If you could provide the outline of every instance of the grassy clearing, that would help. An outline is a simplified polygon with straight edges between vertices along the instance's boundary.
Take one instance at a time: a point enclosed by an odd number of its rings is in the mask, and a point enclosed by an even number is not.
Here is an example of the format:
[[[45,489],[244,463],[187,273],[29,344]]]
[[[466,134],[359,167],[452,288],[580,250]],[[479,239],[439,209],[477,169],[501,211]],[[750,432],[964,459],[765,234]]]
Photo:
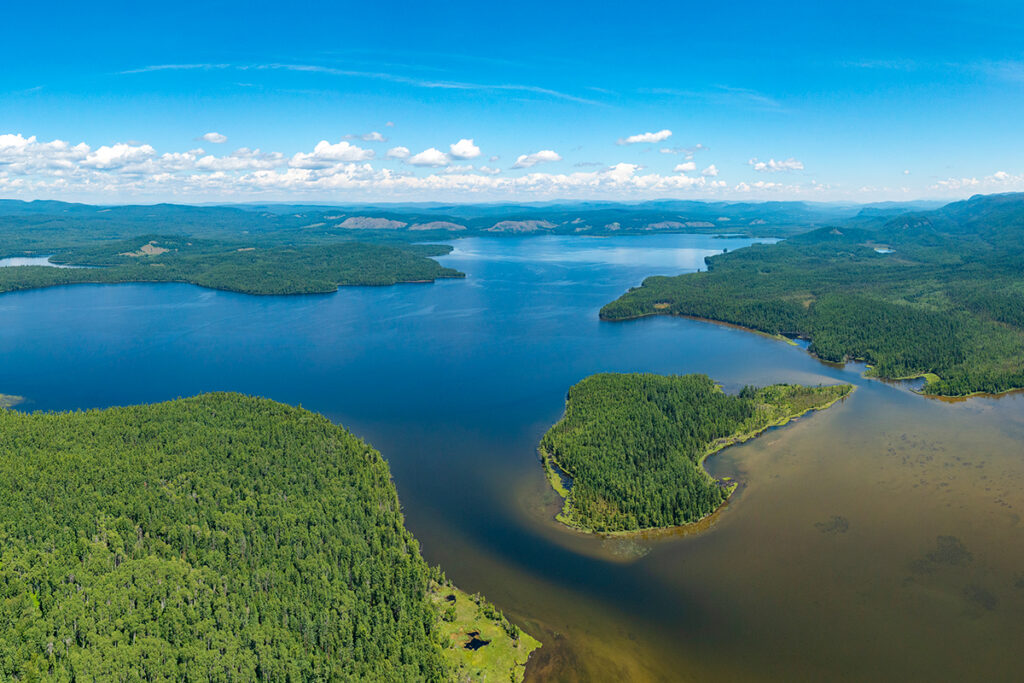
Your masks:
[[[454,681],[517,683],[523,680],[527,661],[534,650],[542,644],[510,622],[495,608],[479,595],[471,595],[449,584],[442,584],[432,581],[429,588],[429,597],[436,604],[441,615],[438,625],[438,631],[442,639],[443,654]]]

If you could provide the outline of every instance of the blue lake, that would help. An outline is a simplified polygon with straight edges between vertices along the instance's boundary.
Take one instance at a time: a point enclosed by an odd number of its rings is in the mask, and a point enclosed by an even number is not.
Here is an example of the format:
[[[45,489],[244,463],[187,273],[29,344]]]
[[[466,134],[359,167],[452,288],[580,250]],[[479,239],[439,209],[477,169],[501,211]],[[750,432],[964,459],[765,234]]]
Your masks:
[[[1024,526],[1024,399],[1017,395],[952,403],[920,398],[905,387],[861,379],[862,367],[825,366],[798,347],[729,327],[683,319],[653,318],[622,323],[599,322],[598,309],[647,276],[704,269],[704,257],[751,241],[682,235],[598,238],[574,237],[474,238],[459,240],[443,263],[466,272],[467,279],[380,288],[349,288],[324,296],[254,297],[179,285],[84,285],[0,295],[0,392],[27,397],[20,409],[78,409],[164,400],[218,389],[257,394],[322,412],[373,444],[389,460],[409,525],[426,555],[467,591],[481,591],[546,644],[529,667],[530,680],[908,680],[1009,679],[1018,673],[1015,648],[1024,636]],[[576,534],[553,522],[554,496],[545,483],[534,449],[542,433],[560,416],[568,386],[598,371],[703,372],[735,391],[745,384],[851,382],[859,388],[845,403],[713,457],[711,470],[736,477],[742,486],[712,527],[698,535],[609,540]],[[958,537],[974,557],[972,564],[917,571],[941,535]],[[836,534],[835,517],[846,519],[848,531]]]
[[[59,268],[74,268],[75,266],[53,263],[49,261],[50,256],[37,256],[33,257],[16,257],[0,258],[0,267],[35,266],[41,266]]]

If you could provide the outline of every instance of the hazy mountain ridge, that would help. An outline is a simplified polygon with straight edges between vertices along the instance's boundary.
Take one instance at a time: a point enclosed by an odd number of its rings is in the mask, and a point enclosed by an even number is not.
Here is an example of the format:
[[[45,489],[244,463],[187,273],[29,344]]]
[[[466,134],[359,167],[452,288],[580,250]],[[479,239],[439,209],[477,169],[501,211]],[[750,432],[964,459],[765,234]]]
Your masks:
[[[30,201],[0,200],[0,256],[80,246],[98,240],[120,240],[154,233],[214,239],[260,238],[271,244],[313,244],[340,239],[370,239],[375,241],[449,239],[455,231],[461,236],[477,234],[642,234],[655,231],[716,233],[787,237],[819,227],[850,222],[870,223],[930,206],[927,202],[869,205],[798,202],[709,202],[689,200],[663,200],[635,203],[603,202],[555,202],[539,204],[424,205],[417,204],[338,206],[298,204],[206,205],[199,206],[175,204],[103,206],[44,200]]]

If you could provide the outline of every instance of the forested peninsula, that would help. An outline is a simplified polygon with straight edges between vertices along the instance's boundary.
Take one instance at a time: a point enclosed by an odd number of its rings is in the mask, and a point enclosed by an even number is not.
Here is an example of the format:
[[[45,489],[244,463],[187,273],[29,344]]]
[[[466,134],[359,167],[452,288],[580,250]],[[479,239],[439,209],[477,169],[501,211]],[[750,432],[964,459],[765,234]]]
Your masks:
[[[459,278],[465,274],[441,265],[430,257],[447,254],[452,248],[445,245],[372,244],[352,242],[298,246],[254,246],[255,242],[230,242],[155,235],[64,250],[51,257],[52,262],[80,267],[18,266],[0,268],[0,293],[20,290],[85,283],[174,282],[189,283],[209,288],[258,295],[310,294],[333,292],[344,285],[390,285],[402,282],[431,282],[439,278]]]
[[[476,680],[521,680],[526,659],[539,644],[513,625],[480,596],[463,595],[421,557],[416,540],[407,532],[387,465],[375,450],[320,415],[267,400],[221,393],[151,405],[82,412],[26,414],[0,409],[0,678],[7,680],[295,680],[448,681],[470,675]],[[483,632],[487,641],[482,647],[473,639]]]
[[[669,277],[650,277],[599,312],[604,320],[621,320],[656,314],[684,315],[731,323],[770,334],[808,338],[811,352],[827,361],[864,360],[870,364],[869,374],[890,379],[925,377],[924,394],[951,396],[1002,392],[1024,386],[1024,195],[993,195],[951,204],[938,210],[882,220],[868,216],[840,227],[819,229],[774,245],[755,245],[707,259],[708,271]]]
[[[746,440],[809,411],[826,408],[853,391],[851,385],[807,386],[780,384],[760,388],[746,387],[737,395],[728,395],[706,375],[602,374],[589,376],[569,389],[564,417],[543,436],[539,450],[550,483],[565,501],[557,519],[568,526],[591,532],[630,532],[684,525],[698,521],[715,511],[735,488],[730,483],[713,479],[702,467],[703,459],[729,445]]]

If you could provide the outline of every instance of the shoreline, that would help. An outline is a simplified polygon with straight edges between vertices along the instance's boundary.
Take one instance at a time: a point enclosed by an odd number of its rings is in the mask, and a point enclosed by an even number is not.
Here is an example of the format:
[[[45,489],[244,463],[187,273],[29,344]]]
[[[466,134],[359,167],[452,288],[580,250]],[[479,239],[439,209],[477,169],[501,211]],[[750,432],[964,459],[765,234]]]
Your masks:
[[[604,322],[625,322],[658,316],[680,318],[718,325],[751,333],[771,339],[784,342],[794,346],[799,346],[792,338],[781,334],[777,335],[734,323],[715,319],[669,312],[654,311],[620,318],[610,318],[599,314],[599,319]],[[1024,386],[1009,388],[995,393],[980,391],[957,395],[947,394],[929,394],[917,389],[909,389],[915,394],[924,398],[955,402],[972,398],[999,398],[1013,393],[1024,392]],[[931,375],[937,377],[933,372],[924,372],[914,375],[895,377],[886,377],[870,374],[865,370],[861,377],[886,382],[900,382],[918,379]],[[833,361],[822,358],[808,349],[804,349],[806,353],[819,362],[829,365],[841,367],[850,362],[860,362],[868,364],[867,358],[852,358],[842,361]],[[812,341],[807,337],[799,335],[794,338]]]
[[[0,296],[16,293],[82,285],[104,285],[115,286],[119,285],[174,284],[185,284],[213,291],[218,291],[257,297],[278,297],[320,296],[338,293],[342,288],[363,287],[389,287],[404,284],[435,284],[438,280],[461,279],[467,278],[464,272],[456,275],[441,275],[432,279],[406,280],[398,280],[392,283],[380,284],[350,284],[338,283],[333,290],[328,289],[303,292],[288,292],[276,293],[254,292],[206,285],[186,280],[134,280],[112,281],[84,281],[53,283],[34,286],[0,290]]]
[[[826,410],[836,403],[849,397],[856,391],[857,386],[850,384],[824,385],[827,386],[847,386],[849,391],[821,405],[807,408],[799,413],[781,417],[754,430],[721,438],[712,443],[710,447],[703,452],[696,463],[704,475],[727,490],[726,496],[722,503],[712,511],[698,519],[684,524],[661,527],[647,527],[633,530],[597,531],[577,524],[572,520],[571,511],[567,514],[569,490],[565,488],[558,473],[554,471],[552,465],[571,477],[572,475],[564,470],[554,457],[541,446],[537,447],[548,483],[563,500],[562,510],[555,515],[555,520],[564,526],[583,534],[605,537],[622,537],[693,530],[698,526],[709,527],[709,522],[728,506],[731,496],[739,487],[739,482],[715,479],[704,467],[708,458],[731,446],[744,443],[771,429],[784,426],[792,421],[812,412]]]

